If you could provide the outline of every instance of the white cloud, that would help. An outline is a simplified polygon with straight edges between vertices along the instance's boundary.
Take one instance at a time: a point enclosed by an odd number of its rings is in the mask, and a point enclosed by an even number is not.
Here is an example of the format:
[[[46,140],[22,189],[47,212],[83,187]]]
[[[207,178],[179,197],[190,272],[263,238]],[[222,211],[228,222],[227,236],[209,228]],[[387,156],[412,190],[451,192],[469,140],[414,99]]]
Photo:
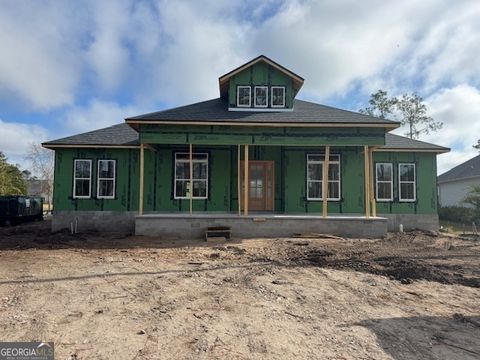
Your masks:
[[[399,2],[369,1],[299,1],[271,2],[189,1],[175,2],[163,0],[137,2],[130,0],[106,1],[86,0],[82,3],[34,2],[16,2],[3,6],[0,15],[0,46],[6,50],[0,58],[0,93],[5,98],[19,98],[35,109],[47,109],[74,104],[78,96],[112,96],[129,90],[130,102],[149,104],[159,102],[177,105],[218,96],[218,76],[263,52],[306,78],[306,84],[301,96],[313,99],[324,99],[342,95],[357,84],[366,95],[380,87],[403,92],[413,84],[432,91],[445,81],[458,82],[478,81],[477,75],[480,71],[480,51],[476,45],[480,42],[480,2],[458,0],[454,6],[447,0],[408,0]]]
[[[121,84],[123,78],[127,76],[127,70],[130,64],[129,55],[129,50],[125,43],[125,36],[128,32],[135,31],[129,19],[131,15],[129,11],[129,4],[125,1],[99,1],[94,4],[92,14],[94,21],[93,27],[90,31],[93,38],[92,42],[88,48],[86,55],[86,60],[88,64],[95,73],[97,81],[94,82],[102,89],[109,90],[114,89]]]
[[[234,5],[230,2],[173,2],[159,1],[159,22],[162,28],[161,36],[164,41],[159,48],[152,67],[152,95],[166,103],[173,104],[180,104],[195,101],[200,101],[219,96],[218,83],[218,77],[226,72],[248,60],[249,56],[245,56],[249,50],[248,42],[253,40],[246,37],[249,32],[249,25],[240,21],[231,15],[240,5]]]
[[[480,138],[480,89],[465,84],[449,88],[443,89],[426,99],[426,103],[429,109],[429,113],[435,120],[443,122],[443,128],[439,131],[424,137],[422,140],[453,148],[450,153],[438,156],[438,172],[442,173],[459,164],[477,155],[479,152],[472,147]]]
[[[148,112],[145,108],[140,109],[134,106],[126,105],[125,107],[114,102],[98,100],[92,100],[87,106],[81,107],[76,107],[69,109],[61,119],[61,126],[68,136],[74,133],[79,133],[107,127],[116,124],[122,123],[126,117],[137,115]]]
[[[79,66],[80,62],[75,50],[79,40],[76,20],[82,16],[72,17],[69,9],[56,2],[3,2],[0,14],[0,46],[2,50],[0,58],[0,96],[7,98],[16,103],[22,102],[35,109],[47,109],[72,103],[74,99],[74,92],[79,76]]]
[[[480,41],[480,24],[478,20],[480,13],[480,2],[474,2],[467,0],[459,0],[453,7],[450,1],[401,2],[406,8],[397,14],[400,20],[399,26],[408,27],[409,36],[407,41],[398,43],[400,51],[382,67],[361,82],[361,90],[368,95],[380,88],[389,90],[392,95],[415,91],[427,96],[438,91],[439,87],[454,86],[459,83],[467,83],[480,84],[478,74],[480,70],[480,49],[477,45]],[[417,4],[421,5],[419,14],[415,14],[415,8]],[[376,55],[374,48],[371,55]]]
[[[8,122],[0,120],[0,127],[2,135],[0,137],[0,149],[7,157],[11,163],[18,163],[22,165],[27,164],[24,158],[31,143],[41,143],[49,138],[48,131],[44,128],[38,125],[14,122]]]

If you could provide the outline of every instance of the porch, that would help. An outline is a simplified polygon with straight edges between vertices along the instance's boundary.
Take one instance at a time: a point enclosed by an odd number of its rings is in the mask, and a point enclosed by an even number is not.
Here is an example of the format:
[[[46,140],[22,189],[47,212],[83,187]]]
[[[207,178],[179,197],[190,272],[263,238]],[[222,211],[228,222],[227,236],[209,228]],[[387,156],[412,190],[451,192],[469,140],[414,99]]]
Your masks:
[[[250,214],[311,215],[324,217],[352,215],[368,218],[377,216],[377,209],[374,192],[373,159],[374,146],[341,146],[335,145],[315,146],[215,145],[178,145],[142,144],[140,148],[138,191],[138,215],[157,213],[176,213],[187,214],[211,213],[236,214],[242,217]],[[136,210],[134,202],[131,210]]]
[[[355,132],[345,129],[337,129],[332,138],[332,129],[250,129],[254,134],[245,133],[225,135],[213,126],[210,133],[194,134],[178,134],[179,138],[166,137],[158,128],[151,127],[141,133],[139,172],[139,207],[135,222],[135,234],[140,235],[194,238],[203,237],[206,228],[214,226],[229,226],[235,238],[291,236],[295,233],[315,232],[354,237],[381,237],[387,232],[387,218],[377,217],[373,179],[373,151],[385,142],[383,129],[366,129]],[[234,133],[239,129],[229,129]]]

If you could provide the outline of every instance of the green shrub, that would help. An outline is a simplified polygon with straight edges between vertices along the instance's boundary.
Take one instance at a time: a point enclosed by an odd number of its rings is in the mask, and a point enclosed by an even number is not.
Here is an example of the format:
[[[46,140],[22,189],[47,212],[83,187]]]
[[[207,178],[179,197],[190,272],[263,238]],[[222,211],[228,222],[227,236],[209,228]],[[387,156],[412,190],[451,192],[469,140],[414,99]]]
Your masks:
[[[463,202],[472,206],[473,206],[473,210],[472,221],[478,222],[480,219],[480,185],[476,185],[471,187],[471,189],[463,201]]]
[[[458,206],[450,206],[446,207],[439,207],[439,216],[440,220],[444,220],[449,221],[461,223],[470,223],[476,220],[475,212],[474,209]]]

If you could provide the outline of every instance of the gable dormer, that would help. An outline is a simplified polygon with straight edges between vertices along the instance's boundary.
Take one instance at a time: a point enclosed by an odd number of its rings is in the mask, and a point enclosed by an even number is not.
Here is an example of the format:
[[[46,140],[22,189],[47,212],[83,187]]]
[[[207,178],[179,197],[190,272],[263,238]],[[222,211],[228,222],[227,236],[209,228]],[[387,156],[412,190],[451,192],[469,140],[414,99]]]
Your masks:
[[[220,96],[228,101],[229,111],[288,111],[293,109],[293,101],[298,92],[303,84],[304,79],[265,56],[262,55],[235,69],[219,78]]]

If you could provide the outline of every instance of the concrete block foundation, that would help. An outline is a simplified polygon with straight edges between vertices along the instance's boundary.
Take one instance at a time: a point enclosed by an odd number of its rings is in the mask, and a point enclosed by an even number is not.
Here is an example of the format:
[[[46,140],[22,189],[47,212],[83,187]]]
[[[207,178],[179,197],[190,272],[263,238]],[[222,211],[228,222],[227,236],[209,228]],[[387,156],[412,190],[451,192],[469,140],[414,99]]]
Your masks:
[[[109,233],[131,234],[177,238],[203,238],[206,227],[213,226],[231,226],[234,237],[277,237],[290,236],[294,233],[316,232],[356,238],[375,238],[383,236],[388,231],[395,232],[399,230],[399,225],[402,223],[405,231],[417,229],[431,231],[438,231],[439,226],[438,215],[412,214],[381,214],[380,217],[367,219],[362,216],[351,215],[345,216],[330,216],[324,219],[320,216],[304,215],[275,215],[271,214],[261,215],[239,216],[235,214],[185,214],[149,214],[138,216],[138,212],[90,211],[54,211],[52,225],[52,231],[58,231],[64,229],[70,230],[72,225],[76,222],[78,232],[95,231]]]
[[[167,238],[204,238],[207,226],[229,226],[232,231],[232,237],[243,238],[266,237],[288,237],[296,233],[307,233],[312,232],[330,234],[347,237],[360,238],[376,238],[383,237],[387,231],[387,219],[378,217],[367,219],[363,217],[355,217],[343,216],[322,218],[318,216],[256,215],[249,216],[202,214],[187,215],[165,214],[154,214],[148,215],[136,216],[135,234],[146,236],[159,236]]]
[[[404,231],[416,230],[435,231],[439,231],[439,219],[437,214],[432,215],[430,214],[382,214],[378,215],[388,219],[388,232],[398,232],[399,230],[400,224],[403,224]]]
[[[76,223],[78,232],[95,231],[110,233],[129,234],[133,234],[135,231],[135,216],[139,213],[135,212],[99,211],[54,211],[52,219],[52,230],[53,232],[65,229],[70,230],[72,225]]]

